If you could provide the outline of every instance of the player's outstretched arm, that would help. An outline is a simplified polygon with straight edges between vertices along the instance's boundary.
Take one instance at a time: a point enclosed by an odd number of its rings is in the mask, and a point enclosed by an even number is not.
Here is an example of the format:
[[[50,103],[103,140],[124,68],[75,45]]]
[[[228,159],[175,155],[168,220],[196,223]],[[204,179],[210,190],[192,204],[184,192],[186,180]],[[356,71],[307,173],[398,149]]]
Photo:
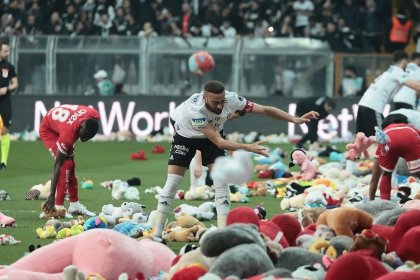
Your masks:
[[[244,143],[240,143],[224,139],[212,124],[207,124],[205,127],[201,128],[201,130],[205,136],[217,146],[221,149],[233,151],[241,149],[246,151],[256,153],[268,157],[269,155],[266,148],[261,144],[265,143],[263,141],[259,141],[249,144]]]
[[[300,124],[308,122],[312,119],[318,119],[319,115],[319,113],[315,111],[311,111],[307,113],[300,117],[293,116],[286,112],[278,108],[271,106],[267,106],[258,104],[254,104],[253,108],[251,112],[252,113],[268,116],[273,118],[290,122],[297,124]]]
[[[381,170],[378,161],[379,160],[375,158],[374,160],[374,164],[372,170],[372,175],[369,188],[369,200],[374,200],[375,198],[375,194],[377,190],[378,182],[379,184],[379,179],[381,174]]]
[[[420,82],[418,81],[410,80],[406,80],[405,82],[404,80],[404,85],[405,85],[417,91],[416,93],[418,98],[419,96],[420,98]]]
[[[51,181],[50,195],[48,196],[47,200],[44,205],[43,210],[47,213],[51,212],[54,208],[55,204],[55,196],[57,185],[60,175],[60,171],[63,164],[67,156],[59,151],[57,151],[57,152],[54,163],[53,171],[53,175]]]

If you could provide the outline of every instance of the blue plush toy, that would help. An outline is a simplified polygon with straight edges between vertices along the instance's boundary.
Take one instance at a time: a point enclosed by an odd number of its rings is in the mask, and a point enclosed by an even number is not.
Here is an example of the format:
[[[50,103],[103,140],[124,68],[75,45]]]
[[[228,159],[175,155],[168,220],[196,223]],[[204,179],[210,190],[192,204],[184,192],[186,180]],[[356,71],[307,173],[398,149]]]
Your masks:
[[[107,222],[105,218],[103,217],[95,216],[97,217],[92,217],[90,218],[86,221],[85,222],[83,226],[85,231],[88,230],[98,228],[107,228]]]
[[[84,189],[92,189],[94,184],[92,180],[84,180],[81,187]]]

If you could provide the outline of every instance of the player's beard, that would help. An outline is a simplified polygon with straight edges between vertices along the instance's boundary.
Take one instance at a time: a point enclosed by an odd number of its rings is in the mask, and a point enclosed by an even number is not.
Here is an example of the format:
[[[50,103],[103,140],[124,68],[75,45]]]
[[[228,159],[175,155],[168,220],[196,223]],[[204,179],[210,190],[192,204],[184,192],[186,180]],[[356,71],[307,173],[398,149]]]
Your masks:
[[[223,109],[224,108],[220,109],[215,108],[217,109],[215,109],[211,108],[206,102],[205,104],[206,108],[212,112],[219,115],[220,114],[222,113]]]

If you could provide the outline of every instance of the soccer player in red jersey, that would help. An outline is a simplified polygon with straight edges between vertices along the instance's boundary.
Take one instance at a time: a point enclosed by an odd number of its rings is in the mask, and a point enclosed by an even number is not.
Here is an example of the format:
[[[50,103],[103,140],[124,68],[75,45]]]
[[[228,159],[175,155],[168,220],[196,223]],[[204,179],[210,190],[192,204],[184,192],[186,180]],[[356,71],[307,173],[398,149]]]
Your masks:
[[[95,217],[95,213],[90,212],[79,202],[78,193],[78,182],[75,173],[74,150],[75,143],[79,138],[83,143],[92,138],[97,134],[99,127],[99,113],[94,109],[86,106],[78,105],[70,105],[66,104],[50,109],[42,120],[39,132],[42,142],[51,153],[54,158],[54,162],[53,175],[51,181],[51,192],[44,205],[43,210],[47,213],[51,212],[54,208],[59,209],[64,209],[64,197],[68,190],[70,203],[68,210],[69,214],[81,214]]]

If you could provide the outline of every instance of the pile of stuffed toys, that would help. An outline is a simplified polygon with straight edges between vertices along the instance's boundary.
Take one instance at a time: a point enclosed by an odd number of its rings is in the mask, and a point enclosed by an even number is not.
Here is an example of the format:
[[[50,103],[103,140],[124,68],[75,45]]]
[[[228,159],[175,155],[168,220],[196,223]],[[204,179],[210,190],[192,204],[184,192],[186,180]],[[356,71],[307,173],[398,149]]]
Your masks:
[[[215,202],[205,201],[197,207],[183,203],[174,210],[176,220],[166,224],[163,237],[168,242],[194,242],[195,246],[187,245],[176,255],[164,244],[152,241],[150,237],[153,231],[155,212],[144,213],[142,204],[126,201],[120,206],[104,205],[100,215],[84,221],[82,216],[67,225],[57,220],[48,220],[43,228],[38,229],[40,238],[58,238],[62,240],[35,250],[11,265],[0,269],[0,277],[6,276],[10,279],[162,279],[184,280],[195,279],[207,280],[224,279],[325,279],[329,280],[342,279],[420,279],[420,247],[416,244],[420,237],[420,184],[415,178],[409,178],[393,190],[392,200],[368,200],[369,172],[359,172],[362,167],[369,171],[369,147],[376,140],[358,134],[354,143],[348,145],[346,154],[330,148],[327,153],[339,160],[326,163],[317,157],[326,150],[315,149],[307,150],[295,149],[288,158],[280,149],[273,150],[269,158],[255,158],[258,164],[255,168],[246,156],[241,154],[220,160],[226,168],[218,169],[212,175],[230,184],[231,194],[239,193],[244,196],[271,195],[279,199],[279,213],[269,213],[260,205],[254,208],[242,206],[233,209],[228,213],[226,228],[206,227],[202,221],[214,219],[215,215]],[[358,170],[345,170],[345,161],[359,161],[363,155],[366,161]],[[266,180],[243,182],[237,178],[248,179],[253,171],[265,173],[261,178]],[[298,166],[298,172],[293,171],[292,166]]]

